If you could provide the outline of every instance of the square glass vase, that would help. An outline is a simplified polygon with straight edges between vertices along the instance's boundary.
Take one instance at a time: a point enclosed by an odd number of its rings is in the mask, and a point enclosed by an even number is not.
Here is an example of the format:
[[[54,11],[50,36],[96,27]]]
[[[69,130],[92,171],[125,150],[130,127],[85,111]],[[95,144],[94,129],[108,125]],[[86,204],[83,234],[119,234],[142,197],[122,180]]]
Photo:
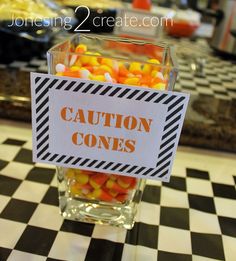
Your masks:
[[[94,66],[102,61],[106,62],[106,66],[114,66],[113,70],[120,66],[127,71],[133,69],[132,74],[138,73],[135,67],[146,72],[146,79],[154,79],[155,85],[151,86],[147,83],[143,83],[140,87],[151,88],[158,88],[163,91],[169,91],[173,90],[178,71],[176,61],[172,47],[164,43],[150,43],[136,40],[104,36],[79,34],[58,44],[49,50],[47,55],[48,61],[49,74],[61,76],[82,78],[93,81],[93,78],[89,79],[77,74],[76,70],[85,69],[90,71],[91,66],[83,65],[83,61],[90,62]],[[121,172],[114,173],[104,173],[92,171],[88,169],[57,167],[60,213],[66,219],[75,220],[84,222],[109,225],[131,229],[134,224],[138,206],[140,202],[145,185],[146,180],[130,176]],[[118,77],[115,83],[122,87],[123,84],[130,85],[138,85],[131,81],[127,84],[118,80],[125,77]],[[63,67],[68,68],[74,67],[71,71],[67,70],[64,75],[56,69]],[[82,53],[77,51],[79,46],[88,48],[88,51]],[[106,78],[100,77],[95,80],[102,81],[114,80],[110,77]],[[155,77],[160,77],[162,81],[155,81]],[[137,80],[139,76],[134,78]]]
[[[75,220],[83,222],[109,225],[131,229],[134,224],[138,205],[141,199],[145,184],[145,180],[113,174],[108,174],[71,168],[57,167],[57,172],[59,195],[59,203],[61,215],[66,219]]]

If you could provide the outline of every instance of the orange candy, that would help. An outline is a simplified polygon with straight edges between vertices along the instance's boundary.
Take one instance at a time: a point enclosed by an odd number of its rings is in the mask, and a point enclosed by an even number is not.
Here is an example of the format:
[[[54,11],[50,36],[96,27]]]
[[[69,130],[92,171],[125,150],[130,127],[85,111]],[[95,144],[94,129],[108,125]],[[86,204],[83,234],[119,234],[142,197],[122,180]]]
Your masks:
[[[124,77],[128,77],[129,72],[130,74],[129,70],[127,70],[125,66],[123,64],[119,66],[119,76]]]
[[[118,194],[120,195],[116,196],[116,200],[122,203],[127,199],[128,195],[126,194]]]
[[[121,176],[118,178],[118,182],[117,182],[121,187],[126,189],[130,187],[133,183],[133,182],[135,179],[136,178],[125,176]]]
[[[108,180],[106,183],[106,187],[109,189],[113,190],[119,193],[126,193],[127,191],[127,190],[123,188],[114,181],[112,180]]]
[[[102,189],[96,189],[92,192],[92,196],[96,199],[98,199],[109,202],[113,200],[113,197],[106,192]]]
[[[83,44],[79,44],[76,48],[72,48],[71,51],[77,53],[78,55],[74,55],[73,54],[71,60],[74,56],[77,60],[72,64],[70,68],[66,68],[66,66],[62,64],[56,64],[56,71],[58,76],[66,76],[70,77],[88,79],[96,81],[118,83],[135,86],[148,87],[160,90],[165,90],[166,88],[164,77],[160,71],[161,66],[159,59],[150,59],[144,64],[140,62],[124,62],[126,63],[119,62],[111,58],[107,58],[101,57],[101,54],[87,51],[87,46]],[[84,76],[83,70],[88,70],[91,74]],[[80,54],[85,54],[83,55],[79,55]]]
[[[79,71],[65,71],[64,73],[63,71],[63,76],[72,77],[76,78],[80,78],[80,74]]]
[[[108,175],[102,173],[98,173],[92,176],[91,177],[89,180],[89,182],[93,188],[97,189],[101,187],[107,180],[108,179]]]
[[[137,179],[132,177],[124,176],[113,174],[107,174],[98,172],[76,169],[67,169],[65,174],[69,183],[70,191],[71,195],[83,198],[100,200],[108,202],[114,201],[115,202],[123,202],[129,197],[128,192],[136,187]]]

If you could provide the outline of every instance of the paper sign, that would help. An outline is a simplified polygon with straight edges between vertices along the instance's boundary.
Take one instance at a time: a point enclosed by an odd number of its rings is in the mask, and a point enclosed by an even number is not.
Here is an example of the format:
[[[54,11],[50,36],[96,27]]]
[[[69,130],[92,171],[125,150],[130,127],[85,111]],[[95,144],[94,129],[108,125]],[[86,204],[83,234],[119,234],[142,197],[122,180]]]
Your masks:
[[[115,34],[127,34],[135,36],[150,38],[154,38],[160,35],[162,31],[163,30],[162,25],[163,20],[161,15],[156,14],[141,10],[133,9],[119,9],[118,12],[116,19],[115,26]]]
[[[157,91],[152,89],[92,81],[75,78],[59,77],[45,74],[31,73],[32,109],[33,139],[33,160],[37,162],[44,162],[66,167],[88,169],[101,172],[118,174],[144,178],[158,179],[168,181],[184,118],[189,97],[187,94],[163,91]]]

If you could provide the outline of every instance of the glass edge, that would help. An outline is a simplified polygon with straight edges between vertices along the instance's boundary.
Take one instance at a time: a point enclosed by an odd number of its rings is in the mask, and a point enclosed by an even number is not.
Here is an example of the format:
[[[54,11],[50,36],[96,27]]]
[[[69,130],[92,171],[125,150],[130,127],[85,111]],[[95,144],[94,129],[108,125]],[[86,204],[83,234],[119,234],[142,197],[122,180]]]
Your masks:
[[[173,46],[172,46],[168,44],[162,44],[157,42],[155,43],[150,42],[146,41],[117,37],[113,36],[101,36],[96,34],[92,34],[92,36],[84,34],[80,34],[79,37],[93,38],[95,37],[102,40],[102,39],[121,40],[125,42],[137,43],[142,44],[140,43],[146,44],[150,44],[162,47],[164,51],[169,48],[172,65],[155,64],[145,61],[140,61],[139,59],[133,60],[139,62],[143,64],[148,64],[152,65],[161,66],[164,68],[168,68],[174,70],[178,73],[178,68],[177,61],[176,57],[174,53]],[[56,53],[65,53],[68,55],[82,55],[82,54],[78,54],[74,52],[67,51],[63,51],[55,50],[67,42],[71,41],[75,38],[78,37],[78,34],[75,35],[57,44],[50,48],[47,52],[47,59],[51,54]],[[103,55],[87,54],[83,54],[84,57],[85,56],[91,57],[108,58],[112,58],[109,56]],[[115,57],[113,59],[117,59],[130,62],[130,60],[125,58]]]

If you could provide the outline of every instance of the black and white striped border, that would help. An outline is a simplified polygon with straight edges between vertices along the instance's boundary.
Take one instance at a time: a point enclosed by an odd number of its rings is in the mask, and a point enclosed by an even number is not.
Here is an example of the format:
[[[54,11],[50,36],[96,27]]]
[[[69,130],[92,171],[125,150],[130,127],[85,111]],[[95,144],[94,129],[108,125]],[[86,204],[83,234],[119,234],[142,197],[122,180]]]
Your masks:
[[[181,130],[189,98],[189,94],[156,91],[151,89],[140,88],[129,86],[122,86],[118,84],[113,84],[63,77],[59,77],[46,74],[31,73],[32,110],[33,137],[34,147],[33,155],[34,161],[52,163],[56,165],[95,170],[110,173],[115,173],[139,177],[168,181]],[[112,97],[118,99],[128,99],[132,100],[150,102],[167,106],[167,112],[160,148],[157,148],[157,163],[155,168],[149,168],[142,166],[133,165],[114,162],[110,162],[66,155],[56,154],[50,153],[49,148],[49,89],[53,89],[74,92],[79,92],[85,94],[91,94]]]

